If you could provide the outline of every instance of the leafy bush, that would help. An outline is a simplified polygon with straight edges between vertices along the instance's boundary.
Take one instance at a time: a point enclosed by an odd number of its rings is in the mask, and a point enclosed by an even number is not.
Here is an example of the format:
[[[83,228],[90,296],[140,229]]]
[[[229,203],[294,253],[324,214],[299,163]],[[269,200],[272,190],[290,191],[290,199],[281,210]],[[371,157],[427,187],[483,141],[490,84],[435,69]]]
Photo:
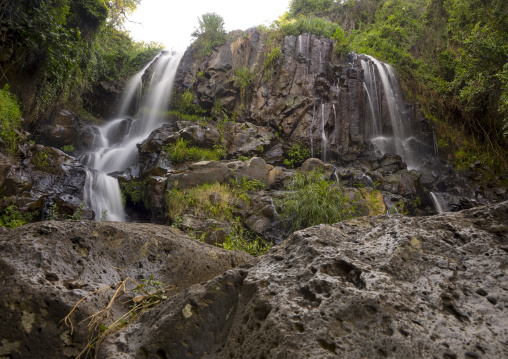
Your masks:
[[[289,167],[294,168],[300,165],[307,159],[310,157],[310,151],[308,148],[304,148],[301,142],[297,142],[288,150],[287,154],[287,158],[283,161],[284,165]]]
[[[285,186],[286,193],[283,198],[277,201],[277,204],[280,209],[280,215],[283,223],[286,223],[287,229],[291,232],[312,226],[325,223],[330,224],[349,219],[356,215],[356,209],[354,200],[347,197],[343,192],[342,188],[333,182],[325,180],[323,174],[318,171],[303,173],[297,171]]]
[[[310,16],[298,15],[296,18],[290,19],[286,17],[281,19],[278,23],[278,30],[285,36],[294,35],[292,36],[297,36],[301,34],[306,33],[332,38],[339,27],[336,23],[314,16]]]
[[[306,14],[320,12],[325,12],[334,4],[334,0],[291,0],[289,7],[289,16],[296,16],[300,14]]]
[[[8,84],[2,89],[0,89],[0,137],[4,144],[6,150],[12,154],[16,154],[17,150],[17,145],[19,138],[17,131],[19,131],[21,126],[21,112],[19,106],[18,106],[16,97],[10,93]]]
[[[0,217],[0,227],[12,228],[16,228],[22,225],[30,222],[35,219],[38,215],[38,211],[25,213],[25,214],[21,213],[14,204],[3,209],[3,213]]]
[[[224,28],[224,21],[222,17],[215,13],[206,13],[199,18],[198,19],[198,26],[191,35],[195,39],[193,46],[194,55],[197,59],[210,55],[214,47],[223,45],[226,41],[226,32]]]

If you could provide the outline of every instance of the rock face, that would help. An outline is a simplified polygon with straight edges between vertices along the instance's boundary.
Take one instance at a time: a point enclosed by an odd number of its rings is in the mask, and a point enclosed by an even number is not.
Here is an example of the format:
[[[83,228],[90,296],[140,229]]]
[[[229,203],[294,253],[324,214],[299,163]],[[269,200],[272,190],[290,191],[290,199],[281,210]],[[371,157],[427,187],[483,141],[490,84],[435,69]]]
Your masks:
[[[180,292],[194,284],[208,280],[233,267],[248,261],[251,257],[244,253],[227,251],[201,243],[186,236],[178,230],[162,226],[122,223],[74,222],[57,222],[52,221],[26,225],[13,230],[4,229],[0,234],[0,276],[2,285],[0,289],[0,358],[75,358],[86,345],[87,324],[77,325],[84,319],[104,308],[116,289],[110,289],[90,297],[80,304],[71,318],[74,324],[73,332],[61,322],[79,300],[89,293],[116,283],[129,277],[140,283],[151,276],[167,285],[175,285]],[[112,308],[112,315],[123,314],[129,310],[128,295],[124,295]]]
[[[238,115],[242,121],[268,128],[285,140],[283,145],[286,149],[299,142],[310,148],[313,155],[318,155],[323,149],[334,158],[346,161],[353,161],[366,150],[365,144],[369,142],[374,133],[361,61],[370,61],[365,57],[355,57],[345,64],[334,53],[332,40],[314,35],[286,36],[279,46],[280,54],[271,77],[267,75],[264,53],[272,51],[271,45],[267,45],[267,35],[259,33],[256,29],[249,29],[243,33],[231,34],[231,40],[203,61],[194,61],[190,50],[184,55],[177,74],[176,85],[180,90],[188,89],[195,94],[197,103],[204,108],[211,108],[217,100],[225,109]],[[405,104],[404,112],[412,128],[413,140],[423,143],[431,143],[432,132],[426,121],[420,121],[423,117],[417,106]],[[237,68],[247,67],[255,76],[252,86],[246,91],[236,87],[233,81]],[[379,106],[384,132],[390,132],[389,112],[385,101],[380,101]],[[235,150],[242,152],[248,149],[250,142],[238,137],[235,141]],[[264,139],[265,150],[270,150],[281,144]],[[384,98],[384,89],[378,84],[380,97]],[[430,148],[423,148],[427,153]]]
[[[51,147],[45,147],[28,143],[20,147],[20,157],[6,156],[0,152],[0,188],[3,188],[0,203],[0,208],[4,209],[9,206],[13,205],[22,212],[33,212],[38,211],[39,218],[47,218],[49,206],[57,203],[61,220],[67,218],[73,214],[83,201],[84,193],[83,193],[86,177],[86,168],[72,158],[61,151]],[[83,215],[82,219],[92,218],[92,212],[87,210]]]
[[[130,325],[104,342],[99,353],[99,358],[274,358],[499,358],[508,356],[508,286],[506,282],[508,257],[508,201],[500,204],[450,214],[428,217],[383,216],[372,218],[364,217],[331,226],[323,225],[296,232],[290,238],[247,266],[231,270],[207,282],[193,286],[140,317],[135,325]]]

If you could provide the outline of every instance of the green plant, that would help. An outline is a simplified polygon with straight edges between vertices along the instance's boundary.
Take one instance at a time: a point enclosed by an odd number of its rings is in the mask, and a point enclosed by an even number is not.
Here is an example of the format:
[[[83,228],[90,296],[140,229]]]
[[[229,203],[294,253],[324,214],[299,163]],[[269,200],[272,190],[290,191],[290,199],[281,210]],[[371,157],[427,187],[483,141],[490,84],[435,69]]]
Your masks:
[[[251,71],[248,67],[241,67],[236,69],[234,79],[234,86],[240,89],[240,94],[242,99],[246,98],[253,85],[253,81],[255,78],[255,73]]]
[[[263,70],[264,68],[264,80],[266,81],[270,80],[273,76],[275,71],[279,64],[279,61],[282,55],[281,49],[277,46],[272,48],[269,52],[265,52],[264,55]]]
[[[193,46],[194,57],[197,59],[210,55],[214,47],[222,45],[226,42],[226,32],[224,28],[224,21],[222,17],[215,13],[204,13],[198,20],[198,24],[191,36],[195,39]]]
[[[137,181],[132,181],[120,183],[120,187],[122,192],[126,198],[131,200],[134,205],[136,205],[141,202],[145,208],[148,209],[150,208],[149,200],[146,194],[146,189],[148,184],[149,178],[145,178],[145,179]]]
[[[212,149],[201,148],[195,147],[189,147],[189,141],[179,138],[177,141],[170,145],[165,147],[163,150],[165,153],[169,154],[171,160],[173,164],[182,163],[188,161],[218,161],[226,156],[226,150],[223,145],[215,144]]]
[[[47,220],[57,220],[59,217],[58,209],[59,211],[59,209],[56,202],[55,201],[51,207],[50,207]]]
[[[66,145],[62,147],[62,151],[67,153],[70,154],[75,151],[75,149],[74,145],[70,144],[72,145]]]
[[[99,222],[101,222],[105,221],[107,217],[107,212],[109,211],[105,210],[101,213],[101,216],[99,220]]]
[[[86,204],[87,203],[83,201],[75,211],[71,217],[70,215],[70,221],[77,221],[81,220],[82,215],[84,211]]]
[[[51,172],[53,171],[52,164],[52,160],[50,156],[48,151],[44,149],[40,150],[36,150],[38,151],[32,156],[31,161],[32,163],[38,170],[46,172]]]
[[[3,89],[0,89],[0,137],[7,152],[13,155],[17,153],[17,146],[20,137],[18,133],[21,127],[21,112],[17,102],[17,98],[9,92],[9,86],[5,85]]]
[[[357,215],[355,200],[347,197],[340,186],[333,182],[325,180],[323,174],[318,171],[314,171],[303,173],[297,171],[284,187],[285,191],[284,197],[276,201],[278,207],[282,222],[286,224],[286,229],[291,232],[319,224],[325,223],[330,224],[349,219]]]
[[[229,250],[239,251],[243,251],[254,256],[258,256],[261,255],[271,248],[271,245],[267,243],[260,237],[256,235],[251,231],[245,229],[241,224],[238,217],[235,222],[233,222],[230,233],[226,235],[224,243],[218,245],[223,248]]]
[[[239,156],[238,159],[243,162],[245,162],[251,159],[253,157],[243,156]]]
[[[361,195],[366,201],[366,205],[369,210],[369,216],[383,215],[384,206],[382,205],[383,197],[380,191],[376,189],[378,188],[380,184],[379,180],[374,181],[374,188],[370,189],[364,187],[361,181],[354,184],[359,190]]]
[[[0,227],[12,228],[16,228],[20,226],[30,222],[35,219],[38,215],[38,211],[33,212],[21,213],[16,206],[13,204],[3,209],[3,214],[0,215]]]
[[[292,146],[288,151],[286,156],[287,158],[283,160],[284,165],[289,167],[294,168],[300,165],[307,159],[310,157],[310,151],[308,148],[304,148],[301,142],[298,142]]]

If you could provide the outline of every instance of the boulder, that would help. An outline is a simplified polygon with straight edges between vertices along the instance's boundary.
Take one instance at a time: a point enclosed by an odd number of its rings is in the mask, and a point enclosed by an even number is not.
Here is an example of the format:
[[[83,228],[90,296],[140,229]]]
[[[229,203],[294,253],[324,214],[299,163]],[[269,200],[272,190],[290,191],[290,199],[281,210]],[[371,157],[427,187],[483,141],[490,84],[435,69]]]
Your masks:
[[[168,296],[184,290],[194,284],[208,280],[238,265],[249,261],[251,257],[244,253],[227,251],[201,243],[172,228],[138,223],[60,222],[52,221],[26,225],[13,230],[0,231],[0,248],[2,255],[0,262],[0,276],[2,280],[0,291],[0,338],[0,356],[11,358],[66,358],[77,357],[87,343],[87,324],[78,323],[107,306],[118,285],[88,297],[77,308],[71,317],[73,328],[65,325],[62,320],[80,300],[92,292],[130,278],[140,284],[152,278],[166,284]],[[128,292],[120,297],[111,308],[111,316],[102,323],[106,326],[116,317],[129,311],[129,303],[124,303],[136,295]],[[136,286],[129,282],[127,290]]]
[[[233,177],[232,171],[224,163],[213,161],[203,161],[191,164],[190,164],[187,169],[181,172],[177,172],[175,171],[169,174],[167,182],[167,189],[169,190],[175,187],[179,189],[195,187],[204,184],[204,183],[227,182]]]
[[[139,318],[135,325],[129,325],[103,342],[98,357],[102,359],[150,357],[183,358],[384,358],[499,358],[508,356],[508,342],[506,285],[508,240],[508,201],[500,204],[450,214],[428,217],[379,216],[359,218],[339,224],[316,226],[294,233],[290,238],[247,266],[231,270],[205,283],[194,285]]]

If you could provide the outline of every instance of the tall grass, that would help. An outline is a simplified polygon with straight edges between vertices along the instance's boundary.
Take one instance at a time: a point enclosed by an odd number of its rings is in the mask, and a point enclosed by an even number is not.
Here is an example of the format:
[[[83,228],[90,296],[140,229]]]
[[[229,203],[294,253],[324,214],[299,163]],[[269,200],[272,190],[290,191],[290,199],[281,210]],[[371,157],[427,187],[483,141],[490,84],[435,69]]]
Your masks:
[[[285,186],[287,192],[283,198],[277,201],[283,223],[286,223],[286,230],[291,232],[319,224],[330,224],[349,219],[357,215],[357,210],[355,204],[355,200],[347,197],[340,186],[333,182],[326,180],[321,172],[317,171],[307,172],[308,173],[297,172]]]

